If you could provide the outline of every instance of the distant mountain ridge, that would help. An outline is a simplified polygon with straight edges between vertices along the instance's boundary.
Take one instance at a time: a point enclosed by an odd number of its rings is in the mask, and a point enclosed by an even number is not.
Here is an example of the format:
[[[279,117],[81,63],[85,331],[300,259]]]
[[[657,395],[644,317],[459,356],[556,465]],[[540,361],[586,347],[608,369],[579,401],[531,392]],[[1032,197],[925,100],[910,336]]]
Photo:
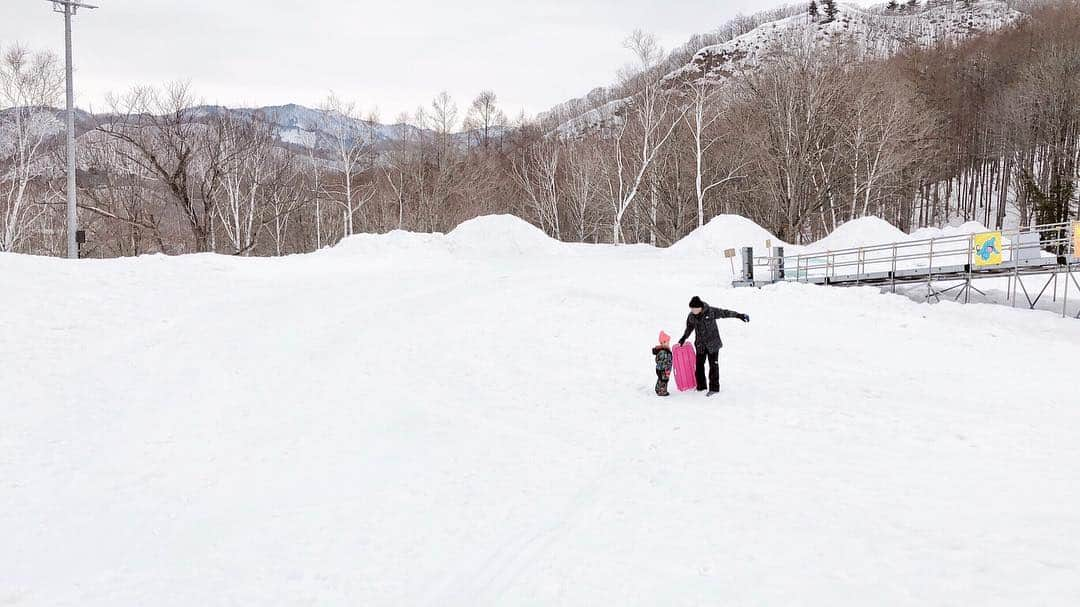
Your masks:
[[[366,140],[378,151],[386,149],[394,142],[404,137],[410,141],[416,141],[421,134],[433,135],[434,131],[407,124],[383,124],[362,119],[352,119],[320,109],[315,109],[296,104],[249,108],[233,108],[217,105],[203,105],[190,108],[195,117],[204,119],[229,113],[243,117],[250,117],[256,114],[274,124],[277,137],[282,145],[299,148],[313,147],[317,150],[328,151],[328,142],[332,139],[326,132],[326,128],[341,127],[345,133],[355,133],[357,137]],[[114,115],[105,112],[95,114],[76,108],[76,128],[80,135],[93,129],[97,123],[110,120]],[[451,140],[461,145],[466,145],[479,135],[477,130],[464,130],[451,134]],[[61,120],[55,132],[59,136],[63,131],[64,109],[49,108]],[[505,127],[493,129],[491,135],[496,137],[505,131]],[[0,117],[11,109],[0,109]]]

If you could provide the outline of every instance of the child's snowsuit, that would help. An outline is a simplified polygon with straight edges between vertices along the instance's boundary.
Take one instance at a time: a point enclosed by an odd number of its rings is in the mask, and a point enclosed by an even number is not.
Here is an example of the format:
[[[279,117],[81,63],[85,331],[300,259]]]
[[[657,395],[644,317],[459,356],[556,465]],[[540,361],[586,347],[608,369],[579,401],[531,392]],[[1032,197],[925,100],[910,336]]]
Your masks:
[[[657,380],[655,388],[657,396],[669,396],[668,388],[668,384],[673,363],[672,353],[669,347],[661,345],[653,347],[652,352],[655,358]]]

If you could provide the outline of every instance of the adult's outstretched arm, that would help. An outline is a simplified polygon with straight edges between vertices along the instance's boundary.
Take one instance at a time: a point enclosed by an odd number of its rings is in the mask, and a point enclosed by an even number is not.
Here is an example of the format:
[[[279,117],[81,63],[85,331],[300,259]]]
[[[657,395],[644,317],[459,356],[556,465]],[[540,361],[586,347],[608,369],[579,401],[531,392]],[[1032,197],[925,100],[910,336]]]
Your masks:
[[[717,309],[718,314],[720,318],[735,318],[743,321],[744,322],[749,322],[749,316],[735,311],[724,309]]]

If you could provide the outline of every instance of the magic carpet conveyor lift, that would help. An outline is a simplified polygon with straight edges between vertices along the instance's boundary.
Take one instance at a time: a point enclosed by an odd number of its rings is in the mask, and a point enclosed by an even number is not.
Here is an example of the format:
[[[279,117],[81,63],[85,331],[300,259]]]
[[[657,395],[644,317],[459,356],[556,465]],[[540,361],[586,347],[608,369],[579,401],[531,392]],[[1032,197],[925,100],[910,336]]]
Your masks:
[[[734,287],[759,287],[780,282],[795,282],[832,286],[888,286],[894,293],[897,285],[925,283],[927,301],[954,292],[953,300],[968,302],[972,290],[984,295],[973,283],[979,279],[1004,278],[1008,279],[1008,295],[1015,307],[1018,292],[1022,291],[1029,307],[1034,309],[1052,283],[1056,300],[1058,280],[1065,280],[1065,293],[1062,299],[1062,315],[1066,316],[1071,282],[1080,298],[1080,221],[902,242],[788,256],[784,256],[784,247],[773,247],[768,256],[755,257],[753,247],[742,248],[741,276],[732,282]],[[1035,276],[1047,279],[1038,292],[1028,290],[1027,286]]]

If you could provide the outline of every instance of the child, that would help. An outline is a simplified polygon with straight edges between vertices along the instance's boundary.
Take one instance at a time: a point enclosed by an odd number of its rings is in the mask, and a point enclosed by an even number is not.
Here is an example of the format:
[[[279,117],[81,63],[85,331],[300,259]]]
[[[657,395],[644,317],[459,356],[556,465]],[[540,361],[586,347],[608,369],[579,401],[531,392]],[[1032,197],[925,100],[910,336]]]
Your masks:
[[[656,363],[655,367],[657,378],[655,389],[657,395],[664,397],[669,396],[668,385],[673,362],[672,352],[670,346],[670,336],[661,330],[659,337],[659,345],[653,347],[652,352],[655,358]]]

